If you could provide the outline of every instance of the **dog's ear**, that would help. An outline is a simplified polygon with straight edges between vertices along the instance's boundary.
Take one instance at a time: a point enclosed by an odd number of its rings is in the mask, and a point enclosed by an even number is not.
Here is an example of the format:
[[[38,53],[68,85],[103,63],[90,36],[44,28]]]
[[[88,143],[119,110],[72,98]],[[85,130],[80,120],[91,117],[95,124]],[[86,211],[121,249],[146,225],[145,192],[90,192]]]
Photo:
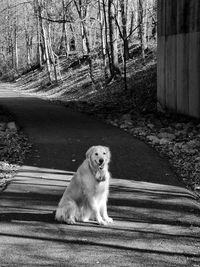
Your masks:
[[[86,158],[90,158],[91,155],[95,147],[96,146],[93,146],[89,148],[86,153]]]
[[[105,147],[106,153],[107,153],[108,161],[110,161],[111,157],[111,153],[109,148],[107,147]]]

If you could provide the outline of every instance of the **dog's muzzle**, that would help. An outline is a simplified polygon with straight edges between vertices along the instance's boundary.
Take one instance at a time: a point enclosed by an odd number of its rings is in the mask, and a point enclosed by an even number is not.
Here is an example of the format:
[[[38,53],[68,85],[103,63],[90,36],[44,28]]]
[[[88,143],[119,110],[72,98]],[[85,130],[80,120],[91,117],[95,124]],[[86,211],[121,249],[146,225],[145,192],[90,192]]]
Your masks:
[[[98,160],[100,161],[95,161],[97,165],[99,170],[102,170],[104,168],[105,164],[104,160],[102,159]]]

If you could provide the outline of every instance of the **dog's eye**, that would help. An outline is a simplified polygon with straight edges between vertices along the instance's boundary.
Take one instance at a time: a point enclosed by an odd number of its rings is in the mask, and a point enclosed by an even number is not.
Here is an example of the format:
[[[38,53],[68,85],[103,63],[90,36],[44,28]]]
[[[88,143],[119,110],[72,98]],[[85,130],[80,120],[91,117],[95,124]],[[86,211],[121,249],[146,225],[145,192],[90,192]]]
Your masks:
[[[106,155],[106,152],[103,152],[104,155]]]
[[[95,153],[96,156],[98,156],[98,153]]]

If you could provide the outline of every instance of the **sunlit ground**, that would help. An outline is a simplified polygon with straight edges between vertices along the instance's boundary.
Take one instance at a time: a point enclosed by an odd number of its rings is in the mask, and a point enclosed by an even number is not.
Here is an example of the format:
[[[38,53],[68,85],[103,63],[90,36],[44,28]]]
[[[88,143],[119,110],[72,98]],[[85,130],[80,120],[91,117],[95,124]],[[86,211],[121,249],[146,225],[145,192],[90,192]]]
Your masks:
[[[160,253],[164,255],[176,255],[178,256],[199,255],[199,246],[191,246],[191,242],[199,242],[199,229],[200,225],[199,214],[200,209],[194,195],[187,190],[182,188],[143,182],[114,179],[111,180],[110,196],[108,204],[108,213],[114,220],[114,224],[102,227],[96,224],[96,222],[86,223],[80,223],[73,225],[60,224],[54,221],[54,212],[57,206],[58,202],[70,180],[74,172],[59,170],[49,169],[30,166],[23,166],[5,191],[0,196],[1,205],[0,210],[1,229],[0,236],[12,236],[22,238],[29,238],[39,240],[46,240],[98,245],[125,249]]]

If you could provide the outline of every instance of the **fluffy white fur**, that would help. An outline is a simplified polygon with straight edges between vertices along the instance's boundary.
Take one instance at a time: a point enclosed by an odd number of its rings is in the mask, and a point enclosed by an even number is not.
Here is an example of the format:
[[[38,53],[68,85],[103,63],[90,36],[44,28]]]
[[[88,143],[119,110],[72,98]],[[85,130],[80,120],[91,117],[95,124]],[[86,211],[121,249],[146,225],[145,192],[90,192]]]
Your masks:
[[[65,222],[68,224],[73,224],[77,221],[81,221],[85,222],[91,219],[95,219],[100,224],[104,225],[113,222],[112,218],[109,217],[107,213],[107,202],[109,190],[109,184],[110,174],[108,170],[108,165],[110,161],[111,154],[109,148],[102,146],[92,146],[86,153],[86,158],[75,174],[71,180],[69,185],[66,189],[59,203],[58,207],[56,211],[55,219],[61,222]]]

